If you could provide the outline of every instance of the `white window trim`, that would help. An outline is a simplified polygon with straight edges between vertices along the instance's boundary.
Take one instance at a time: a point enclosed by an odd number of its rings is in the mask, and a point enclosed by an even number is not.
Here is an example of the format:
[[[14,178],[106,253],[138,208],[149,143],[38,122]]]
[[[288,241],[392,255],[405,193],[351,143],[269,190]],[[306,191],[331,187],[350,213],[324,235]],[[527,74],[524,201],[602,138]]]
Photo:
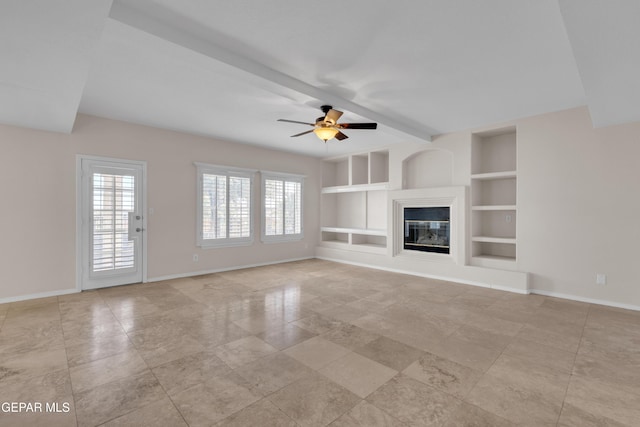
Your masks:
[[[197,170],[197,205],[196,242],[197,246],[204,249],[213,248],[247,246],[253,245],[254,240],[254,214],[255,210],[254,195],[254,178],[257,170],[248,169],[194,162]],[[203,239],[203,200],[202,196],[203,184],[203,174],[210,174],[232,176],[249,178],[250,182],[250,199],[251,203],[250,210],[250,237],[215,239]],[[229,187],[227,184],[227,199]],[[228,223],[228,212],[227,210],[227,225]]]
[[[261,241],[264,243],[279,243],[297,241],[304,239],[304,183],[305,175],[267,171],[260,171],[261,177]],[[302,198],[300,205],[300,233],[294,234],[287,234],[272,236],[266,236],[266,220],[265,197],[266,193],[265,188],[265,180],[270,179],[295,182],[300,182],[300,194]]]

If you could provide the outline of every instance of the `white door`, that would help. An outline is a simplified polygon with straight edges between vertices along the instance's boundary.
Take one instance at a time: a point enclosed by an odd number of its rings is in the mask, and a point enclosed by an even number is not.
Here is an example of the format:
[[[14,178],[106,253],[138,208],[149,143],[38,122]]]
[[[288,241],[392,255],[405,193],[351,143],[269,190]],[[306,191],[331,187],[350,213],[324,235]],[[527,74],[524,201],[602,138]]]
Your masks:
[[[140,162],[82,157],[80,161],[80,207],[81,221],[80,280],[82,289],[89,289],[143,282],[143,246],[145,221],[143,215],[145,164]]]

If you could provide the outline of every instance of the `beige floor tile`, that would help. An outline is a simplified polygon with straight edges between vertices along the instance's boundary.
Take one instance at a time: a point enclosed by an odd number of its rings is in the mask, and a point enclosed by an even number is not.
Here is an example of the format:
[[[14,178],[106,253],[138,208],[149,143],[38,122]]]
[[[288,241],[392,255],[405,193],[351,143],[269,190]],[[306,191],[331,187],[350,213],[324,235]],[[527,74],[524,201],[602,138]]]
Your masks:
[[[374,333],[377,333],[384,336],[392,335],[401,329],[401,327],[388,318],[376,313],[370,313],[351,322],[352,324]]]
[[[69,372],[72,382],[74,393],[78,393],[112,381],[140,374],[144,371],[148,369],[144,361],[134,349],[114,355],[70,368]]]
[[[363,310],[347,305],[342,305],[322,312],[323,315],[332,318],[345,322],[349,322],[363,316],[367,314],[367,312]]]
[[[631,425],[626,425],[602,416],[596,416],[574,406],[568,403],[565,403],[562,410],[558,424],[558,427],[624,427],[631,427]]]
[[[258,334],[266,331],[270,331],[280,329],[283,325],[287,323],[283,318],[279,317],[270,317],[267,315],[263,316],[258,316],[260,317],[253,316],[238,320],[234,321],[235,324],[246,330],[252,334]]]
[[[164,325],[159,326],[129,333],[129,337],[132,342],[149,367],[152,368],[197,352],[203,351],[204,347],[196,340],[190,337],[183,329],[168,327]]]
[[[317,373],[313,373],[285,387],[279,391],[271,395],[267,398],[292,419],[302,426],[326,426],[355,406],[360,400],[357,396],[344,388]]]
[[[637,385],[633,386],[627,386],[620,384],[612,384],[591,378],[585,378],[575,375],[571,377],[565,400],[565,404],[570,404],[575,407],[592,414],[597,417],[609,418],[623,424],[634,426],[638,425],[638,420],[640,420],[640,396]]]
[[[107,383],[86,391],[74,394],[76,406],[77,421],[79,426],[95,426],[141,408],[149,404],[166,398],[166,394],[157,380],[150,371],[141,374]]]
[[[123,332],[116,335],[98,337],[94,339],[80,339],[76,340],[72,339],[66,341],[67,346],[66,349],[69,366],[72,367],[115,355],[121,353],[135,349],[128,336]]]
[[[165,398],[156,402],[152,403],[134,411],[105,423],[100,427],[138,427],[142,426],[157,427],[187,427],[186,423],[169,398]]]
[[[224,376],[216,377],[204,383],[199,384],[180,392],[172,397],[172,400],[189,426],[211,425],[244,408],[259,400],[262,396],[251,389],[248,383],[238,375],[233,372]]]
[[[277,352],[275,348],[264,341],[254,336],[250,336],[216,347],[213,351],[219,358],[232,368],[236,368],[245,364],[256,360],[269,354]]]
[[[307,310],[310,310],[318,313],[342,306],[344,304],[342,300],[337,299],[325,296],[317,296],[317,297],[302,303],[302,307]]]
[[[0,354],[21,353],[42,350],[51,350],[65,348],[65,343],[61,325],[59,321],[50,321],[41,323],[28,325],[28,326],[16,323],[3,327],[0,331]]]
[[[463,402],[443,426],[446,427],[509,427],[513,426],[513,423],[505,419],[491,413],[483,410],[473,405]]]
[[[259,426],[282,427],[297,427],[298,425],[267,399],[263,399],[226,418],[215,426],[218,427],[240,427]]]
[[[42,412],[27,412],[10,413],[4,411],[0,413],[0,425],[7,426],[51,427],[64,426],[76,426],[76,420],[74,403],[69,375],[67,370],[60,370],[38,377],[4,377],[0,374],[0,391],[2,402],[21,402],[34,404],[38,401],[42,406]],[[54,409],[60,412],[47,412],[47,404],[54,405]]]
[[[91,314],[84,317],[63,322],[62,325],[64,332],[65,339],[95,339],[99,337],[106,336],[118,335],[124,332],[121,323],[111,314],[91,318]]]
[[[575,363],[573,371],[574,375],[596,379],[614,384],[618,384],[627,385],[633,387],[640,384],[640,352],[628,351],[613,351],[592,345],[582,345],[578,351],[575,359]]]
[[[588,345],[596,346],[607,349],[611,351],[632,352],[640,352],[640,332],[634,330],[635,326],[629,326],[628,324],[620,325],[617,320],[608,325],[604,324],[589,324],[585,326],[582,338],[582,342]]]
[[[65,348],[50,350],[40,350],[24,352],[4,354],[0,354],[0,378],[4,380],[11,377],[29,378],[30,377],[40,377],[49,373],[68,368]]]
[[[174,328],[179,326],[179,319],[172,318],[170,314],[159,312],[141,315],[136,315],[132,317],[124,317],[118,320],[126,333],[132,333],[151,328],[162,326],[169,328]]]
[[[265,395],[272,393],[291,383],[296,381],[314,372],[313,370],[289,356],[280,352],[268,355],[256,361],[243,365],[234,371],[248,381],[254,389]]]
[[[450,336],[479,346],[502,350],[511,342],[513,338],[509,336],[477,328],[474,326],[464,325],[451,334]]]
[[[448,302],[451,304],[457,306],[471,308],[486,308],[492,305],[495,301],[495,296],[484,295],[477,293],[467,291],[466,292],[455,297]]]
[[[213,321],[210,319],[194,320],[187,322],[180,322],[180,327],[186,331],[187,335],[199,342],[204,348],[211,349],[223,344],[226,344],[251,335],[251,333],[233,323],[217,320]]]
[[[402,427],[406,425],[373,405],[365,401],[362,401],[347,413],[343,415],[331,424],[331,427],[370,427],[374,426],[381,427]]]
[[[365,313],[365,315],[368,313],[379,313],[383,311],[389,305],[394,302],[387,303],[367,298],[365,298],[347,304],[343,307],[351,308]]]
[[[562,402],[569,382],[570,374],[552,369],[533,361],[510,356],[502,354],[486,373],[493,377],[507,381],[514,384],[519,384],[524,388],[536,390],[546,397],[558,402]]]
[[[60,312],[57,304],[48,304],[16,309],[10,309],[5,315],[5,319],[3,323],[3,329],[15,327],[38,327],[45,323],[56,322],[60,322]]]
[[[349,353],[344,356],[330,363],[318,371],[323,375],[357,395],[361,398],[365,398],[396,375],[397,371],[387,367],[365,357],[355,353]]]
[[[381,337],[380,335],[370,332],[351,324],[344,324],[321,335],[321,337],[352,350],[363,346]]]
[[[333,343],[320,337],[315,337],[284,350],[284,353],[315,370],[320,369],[335,360],[349,353],[349,349]]]
[[[463,399],[469,392],[481,377],[482,373],[465,366],[429,353],[427,353],[404,370],[403,374],[433,387],[437,389]]]
[[[637,426],[640,399],[640,313],[537,295],[521,295],[314,259],[153,283],[123,286],[42,299],[0,305],[0,388],[4,399],[30,401],[36,397],[70,404],[70,413],[47,416],[0,415],[0,424],[63,426],[84,425],[107,422],[111,425],[184,425],[183,414],[194,424],[248,425],[255,424],[293,425],[291,415],[299,425],[396,425],[402,420],[411,425],[489,425],[560,426]],[[390,373],[403,370],[367,396],[367,403],[359,399],[384,380],[371,365]],[[166,396],[180,397],[180,412]],[[282,408],[265,399],[280,395]]]
[[[524,325],[523,323],[511,321],[487,315],[485,310],[479,313],[471,313],[466,324],[482,330],[507,336],[514,337],[518,334]]]
[[[506,347],[502,354],[506,356],[516,357],[555,370],[568,373],[571,372],[575,357],[575,353],[569,352],[555,347],[549,346],[536,342],[521,338],[516,338]]]
[[[520,338],[558,348],[565,351],[570,352],[575,354],[579,346],[582,334],[582,330],[577,330],[570,333],[557,333],[551,330],[542,329],[529,325],[525,325],[517,336]]]
[[[520,382],[514,382],[485,374],[468,395],[465,400],[479,407],[484,410],[505,418],[518,425],[536,427],[548,427],[556,425],[563,402],[546,395],[535,388],[528,388]]]
[[[423,426],[438,426],[445,422],[456,410],[461,402],[452,396],[442,392],[404,375],[398,375],[367,398],[368,402],[383,410],[397,419],[410,425]]]
[[[434,340],[427,343],[427,348],[423,349],[442,357],[482,372],[486,371],[494,362],[502,352],[502,348],[490,348],[478,345],[456,337],[447,337],[440,340]]]
[[[36,307],[40,307],[50,305],[55,306],[58,302],[58,297],[54,296],[53,297],[49,297],[33,299],[26,300],[14,302],[8,304],[8,311],[18,311],[22,310]]]
[[[421,357],[424,353],[423,351],[386,337],[381,337],[361,347],[355,349],[354,352],[362,355],[368,358],[398,371],[401,371]]]
[[[311,338],[317,335],[313,333],[298,327],[290,323],[286,323],[277,328],[258,334],[257,337],[263,340],[279,350],[287,348]]]
[[[142,295],[131,295],[117,298],[108,298],[104,300],[115,316],[120,320],[160,313],[162,313],[158,306],[154,304],[146,297]]]
[[[297,326],[316,334],[321,334],[325,333],[342,326],[346,325],[346,323],[339,320],[324,316],[320,314],[316,314],[303,319],[297,321],[293,323]]]
[[[153,368],[153,372],[167,393],[171,396],[186,389],[198,384],[209,381],[216,377],[231,374],[231,369],[211,351],[205,351],[192,354]]]

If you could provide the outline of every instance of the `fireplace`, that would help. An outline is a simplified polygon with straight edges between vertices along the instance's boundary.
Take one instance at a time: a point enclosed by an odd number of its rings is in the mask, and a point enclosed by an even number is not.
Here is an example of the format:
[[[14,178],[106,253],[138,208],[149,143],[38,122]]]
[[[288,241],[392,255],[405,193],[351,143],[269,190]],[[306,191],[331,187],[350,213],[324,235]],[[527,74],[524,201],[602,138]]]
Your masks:
[[[410,250],[446,254],[450,253],[450,207],[404,207],[404,250]]]

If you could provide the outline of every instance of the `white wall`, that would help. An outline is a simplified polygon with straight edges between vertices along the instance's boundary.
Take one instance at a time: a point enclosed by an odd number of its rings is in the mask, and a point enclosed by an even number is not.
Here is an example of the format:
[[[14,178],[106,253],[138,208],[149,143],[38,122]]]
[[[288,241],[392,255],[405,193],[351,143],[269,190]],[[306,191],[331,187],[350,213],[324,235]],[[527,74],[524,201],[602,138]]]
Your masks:
[[[154,215],[148,217],[148,279],[313,256],[317,241],[320,164],[317,159],[249,146],[218,141],[202,137],[83,115],[79,115],[72,134],[60,134],[0,125],[0,196],[2,200],[2,219],[0,233],[0,301],[36,294],[64,292],[75,288],[76,155],[81,154],[147,161],[148,207],[154,209]],[[260,241],[260,203],[254,198],[256,208],[254,220],[256,236],[253,246],[202,250],[196,247],[196,171],[193,161],[306,175],[304,209],[305,238],[299,242],[263,245]],[[197,253],[200,261],[193,263],[192,256]]]

